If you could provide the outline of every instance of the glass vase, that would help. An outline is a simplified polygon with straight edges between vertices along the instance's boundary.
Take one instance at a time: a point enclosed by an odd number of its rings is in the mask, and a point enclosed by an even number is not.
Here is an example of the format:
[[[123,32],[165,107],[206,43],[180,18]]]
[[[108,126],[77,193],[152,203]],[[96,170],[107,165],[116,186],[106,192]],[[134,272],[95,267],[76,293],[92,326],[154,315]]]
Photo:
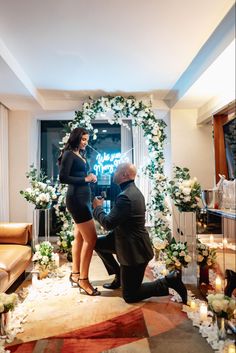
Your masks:
[[[180,241],[183,242],[187,242],[188,253],[191,257],[191,261],[188,265],[188,266],[183,268],[182,272],[183,280],[185,283],[192,284],[196,286],[197,286],[197,273],[196,250],[196,213],[194,212],[179,212],[179,218],[178,225],[180,232]]]
[[[200,265],[199,268],[199,284],[205,283],[203,284],[209,284],[209,266],[207,265]]]
[[[41,280],[47,277],[49,273],[49,270],[47,269],[39,269],[38,279]]]
[[[226,324],[225,322],[225,318],[221,317],[217,317],[216,320],[217,325],[217,329],[218,339],[221,340],[225,340],[227,335],[226,333],[225,324]]]
[[[154,249],[154,255],[155,261],[158,261],[159,259],[160,254],[160,250],[155,248]]]

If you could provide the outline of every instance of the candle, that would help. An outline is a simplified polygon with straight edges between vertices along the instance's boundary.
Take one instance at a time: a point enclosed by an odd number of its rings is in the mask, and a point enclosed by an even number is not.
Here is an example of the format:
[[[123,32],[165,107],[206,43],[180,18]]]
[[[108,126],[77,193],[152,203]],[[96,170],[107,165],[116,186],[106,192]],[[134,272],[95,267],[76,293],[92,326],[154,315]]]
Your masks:
[[[235,346],[234,344],[229,344],[228,347],[228,351],[226,352],[231,353],[236,353]]]
[[[210,238],[210,243],[214,243],[214,237],[211,233]]]
[[[218,275],[215,280],[215,289],[217,293],[220,293],[222,290],[222,282],[220,277]]]
[[[165,267],[162,271],[163,276],[166,276],[167,274],[167,269]]]
[[[226,238],[224,238],[222,242],[223,243],[223,247],[227,247],[228,242]]]
[[[208,313],[207,309],[207,305],[205,303],[201,303],[200,306],[200,312],[199,310],[200,317],[200,321],[206,321],[207,319],[207,313]]]
[[[37,287],[38,281],[38,272],[34,271],[33,273],[32,271],[32,285],[34,288]]]
[[[54,255],[55,263],[56,267],[59,267],[60,266],[59,262],[60,258],[59,260],[59,254],[55,253]]]
[[[195,312],[196,310],[196,302],[193,300],[190,301],[190,306],[191,310]]]

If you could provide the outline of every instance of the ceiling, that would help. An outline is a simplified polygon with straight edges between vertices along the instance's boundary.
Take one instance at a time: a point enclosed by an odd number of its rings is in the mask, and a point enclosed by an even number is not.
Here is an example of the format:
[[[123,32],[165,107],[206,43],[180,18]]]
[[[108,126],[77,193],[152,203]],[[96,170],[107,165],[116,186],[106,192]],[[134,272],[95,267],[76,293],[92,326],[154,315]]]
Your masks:
[[[121,0],[117,1],[107,0],[49,0],[45,1],[31,0],[0,0],[0,101],[11,110],[52,111],[64,111],[75,110],[87,96],[97,97],[102,94],[111,94],[134,95],[142,99],[151,97],[156,107],[201,107],[218,92],[216,85],[220,85],[223,81],[213,82],[209,90],[202,90],[209,81],[209,72],[226,50],[230,51],[230,60],[227,64],[227,72],[223,76],[231,81],[231,87],[234,83],[232,73],[234,69],[235,49],[232,45],[232,35],[229,37],[229,12],[232,26],[232,9],[235,0]],[[211,71],[211,81],[213,76]]]

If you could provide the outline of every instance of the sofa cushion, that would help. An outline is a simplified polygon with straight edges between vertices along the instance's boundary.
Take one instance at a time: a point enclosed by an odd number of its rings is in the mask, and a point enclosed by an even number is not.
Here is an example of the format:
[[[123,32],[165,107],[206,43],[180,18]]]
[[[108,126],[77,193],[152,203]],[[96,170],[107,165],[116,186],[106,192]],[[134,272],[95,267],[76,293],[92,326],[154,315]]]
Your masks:
[[[9,280],[9,276],[7,272],[3,270],[0,269],[0,292],[4,291],[5,289],[8,285]]]
[[[0,243],[3,244],[21,244],[26,245],[31,240],[32,225],[27,223],[5,222],[0,222]]]
[[[5,244],[1,244],[0,247],[0,269],[4,270],[9,273],[16,271],[17,273],[20,272],[22,273],[27,266],[32,256],[32,251],[30,246],[17,245]],[[21,272],[21,268],[23,269]]]

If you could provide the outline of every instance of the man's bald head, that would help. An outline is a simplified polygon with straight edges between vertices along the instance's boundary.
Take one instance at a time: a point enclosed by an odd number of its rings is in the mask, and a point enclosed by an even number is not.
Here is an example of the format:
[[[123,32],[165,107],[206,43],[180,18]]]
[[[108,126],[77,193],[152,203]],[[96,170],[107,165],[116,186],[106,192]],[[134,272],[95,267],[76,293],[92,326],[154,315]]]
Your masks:
[[[119,164],[114,175],[114,182],[119,185],[120,184],[127,181],[136,179],[135,178],[137,173],[136,167],[133,164],[129,163],[123,163]]]

